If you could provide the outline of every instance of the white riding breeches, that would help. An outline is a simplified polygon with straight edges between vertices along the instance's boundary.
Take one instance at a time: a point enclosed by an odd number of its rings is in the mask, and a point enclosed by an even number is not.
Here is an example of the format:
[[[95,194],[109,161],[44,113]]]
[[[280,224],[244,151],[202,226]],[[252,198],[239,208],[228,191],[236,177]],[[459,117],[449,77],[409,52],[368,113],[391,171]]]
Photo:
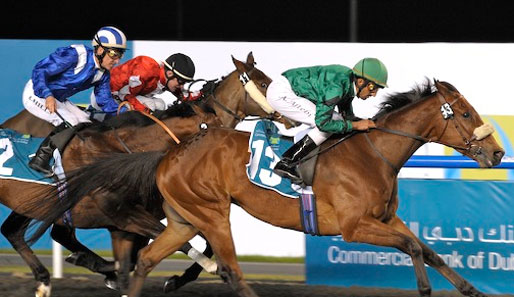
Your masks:
[[[145,96],[141,95],[137,95],[136,97],[139,102],[144,105],[148,108],[153,111],[158,110],[165,110],[167,109],[167,105],[163,99],[155,97]],[[99,111],[103,110],[98,106],[96,102],[96,98],[93,91],[90,97],[90,103],[93,108]]]
[[[45,106],[46,100],[35,95],[34,93],[32,80],[29,80],[26,84],[23,92],[22,99],[25,109],[35,116],[48,122],[55,126],[60,125],[64,121],[55,113],[50,113]],[[63,102],[56,100],[56,110],[66,121],[72,125],[76,125],[79,123],[90,122],[88,114],[73,104],[71,101],[67,100]]]
[[[283,76],[280,76],[273,80],[268,87],[266,95],[268,103],[277,111],[284,116],[292,120],[309,125],[313,129],[308,132],[309,137],[318,145],[330,137],[331,133],[327,133],[319,130],[315,123],[316,107],[314,103],[307,99],[296,95],[291,86],[287,78]],[[337,119],[342,119],[341,115],[335,111],[332,118]]]
[[[163,99],[155,97],[150,97],[139,95],[135,96],[139,102],[140,102],[151,110],[153,111],[158,110],[166,110],[167,106]]]

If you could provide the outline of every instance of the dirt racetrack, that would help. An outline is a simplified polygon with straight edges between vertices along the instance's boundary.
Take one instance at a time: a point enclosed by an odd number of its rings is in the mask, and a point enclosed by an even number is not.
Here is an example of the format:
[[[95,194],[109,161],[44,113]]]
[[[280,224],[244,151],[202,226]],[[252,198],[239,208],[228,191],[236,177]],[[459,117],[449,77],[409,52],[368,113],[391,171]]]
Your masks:
[[[260,281],[250,279],[249,283],[260,297],[283,297],[287,296],[304,297],[399,297],[415,297],[419,296],[416,291],[404,291],[388,289],[373,289],[352,287],[348,288],[306,285],[302,282],[282,282],[265,280]],[[150,277],[145,284],[142,296],[153,297],[236,297],[228,285],[223,283],[219,280],[209,279],[201,279],[182,288],[176,292],[164,294],[162,288],[164,277]],[[74,276],[53,280],[52,297],[119,297],[118,293],[107,288],[103,284],[103,277],[95,275],[86,275],[82,276]],[[0,297],[19,297],[34,296],[35,281],[28,274],[22,275],[0,274]],[[435,297],[452,297],[463,296],[457,292],[437,291],[431,295]],[[489,295],[492,296],[513,297],[513,295]]]

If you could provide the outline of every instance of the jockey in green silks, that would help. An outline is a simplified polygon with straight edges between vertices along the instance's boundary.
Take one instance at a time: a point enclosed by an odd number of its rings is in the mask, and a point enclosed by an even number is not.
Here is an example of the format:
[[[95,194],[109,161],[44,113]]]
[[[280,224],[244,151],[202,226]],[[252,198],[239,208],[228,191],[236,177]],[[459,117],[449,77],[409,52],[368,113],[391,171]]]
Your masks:
[[[375,127],[375,123],[370,120],[356,118],[353,112],[352,103],[355,96],[363,100],[376,96],[378,91],[382,88],[387,87],[388,74],[385,65],[379,60],[375,58],[363,58],[351,69],[342,65],[333,65],[296,68],[285,71],[278,79],[274,79],[268,88],[266,96],[269,104],[278,112],[292,120],[306,124],[312,127],[308,134],[290,148],[284,153],[280,162],[275,165],[274,172],[280,176],[289,178],[294,183],[301,184],[303,181],[299,175],[296,164],[334,133],[348,133],[354,130],[365,131]]]

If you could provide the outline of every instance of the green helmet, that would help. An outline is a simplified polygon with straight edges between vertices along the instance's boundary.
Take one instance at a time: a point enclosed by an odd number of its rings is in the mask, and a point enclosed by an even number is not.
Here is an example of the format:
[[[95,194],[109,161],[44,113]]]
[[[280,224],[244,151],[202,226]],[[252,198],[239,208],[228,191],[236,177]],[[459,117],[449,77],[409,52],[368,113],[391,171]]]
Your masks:
[[[375,83],[381,87],[388,87],[387,85],[388,73],[386,68],[384,64],[379,60],[375,58],[364,58],[359,61],[353,68],[353,70],[356,76],[365,78]]]

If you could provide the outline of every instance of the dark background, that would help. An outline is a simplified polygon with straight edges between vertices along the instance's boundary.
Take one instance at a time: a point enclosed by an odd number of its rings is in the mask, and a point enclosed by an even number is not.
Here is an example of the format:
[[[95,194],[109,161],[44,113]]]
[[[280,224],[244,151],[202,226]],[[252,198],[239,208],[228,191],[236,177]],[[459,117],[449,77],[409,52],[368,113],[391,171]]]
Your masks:
[[[351,0],[285,0],[239,1],[203,0],[131,1],[116,0],[98,1],[7,1],[3,0],[0,21],[0,39],[89,39],[103,25],[113,25],[123,30],[130,40],[278,41],[377,42],[425,42],[430,41],[459,42],[514,42],[514,1],[485,0],[481,1],[423,0],[353,0],[357,5],[355,36],[350,33],[350,22]]]

